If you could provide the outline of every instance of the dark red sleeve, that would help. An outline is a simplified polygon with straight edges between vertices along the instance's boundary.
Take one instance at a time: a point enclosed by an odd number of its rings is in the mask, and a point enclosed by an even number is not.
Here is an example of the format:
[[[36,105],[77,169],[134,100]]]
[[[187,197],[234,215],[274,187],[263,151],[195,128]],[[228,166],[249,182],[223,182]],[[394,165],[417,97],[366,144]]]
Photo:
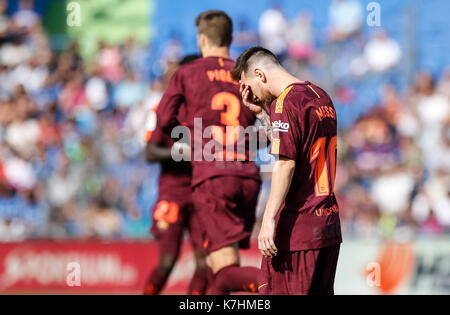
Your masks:
[[[282,156],[292,160],[297,160],[297,158],[300,142],[300,127],[294,111],[290,107],[287,100],[284,100],[284,105],[281,110],[271,109],[272,138],[273,138],[271,150],[271,154],[275,156]]]
[[[172,128],[178,125],[177,117],[180,106],[185,102],[184,92],[183,75],[179,68],[173,75],[169,83],[169,85],[160,102],[157,111],[157,116],[158,120],[157,125],[163,131],[170,134]]]

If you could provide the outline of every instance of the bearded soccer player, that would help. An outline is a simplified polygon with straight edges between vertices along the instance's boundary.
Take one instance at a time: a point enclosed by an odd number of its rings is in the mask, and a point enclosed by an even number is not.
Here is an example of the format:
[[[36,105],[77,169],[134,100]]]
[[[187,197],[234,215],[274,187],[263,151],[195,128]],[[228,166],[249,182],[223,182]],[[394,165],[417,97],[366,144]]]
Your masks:
[[[151,273],[144,290],[144,294],[149,295],[159,294],[164,286],[178,258],[185,229],[189,230],[190,238],[196,262],[196,268],[188,289],[188,294],[195,295],[206,294],[207,280],[205,259],[206,255],[203,246],[203,237],[199,222],[193,215],[192,195],[191,184],[192,170],[189,162],[175,162],[172,158],[172,148],[175,144],[175,150],[180,151],[182,144],[174,142],[172,138],[157,127],[158,116],[153,110],[147,119],[146,142],[147,140],[146,154],[148,162],[159,162],[161,166],[161,173],[159,179],[159,185],[158,200],[153,211],[153,222],[151,230],[157,241],[159,252],[159,261],[157,266]],[[186,117],[186,108],[182,105],[176,120],[183,124]],[[201,57],[193,55],[185,57],[180,63],[180,66]],[[185,149],[189,149],[189,144],[185,144]]]
[[[321,88],[307,81],[302,81],[292,76],[282,67],[274,54],[261,47],[253,47],[243,52],[237,61],[232,71],[233,78],[240,81],[241,94],[245,104],[267,127],[271,127],[271,154],[277,158],[273,169],[271,189],[258,239],[258,246],[263,256],[259,285],[259,294],[275,294],[304,295],[308,294],[329,295],[334,294],[334,281],[340,246],[342,242],[337,200],[333,191],[336,166],[337,126],[336,115],[332,100]]]
[[[195,20],[198,32],[197,40],[203,57],[178,69],[173,76],[158,108],[158,124],[169,133],[176,124],[176,117],[181,105],[186,104],[188,126],[193,136],[193,155],[192,160],[193,174],[192,178],[194,211],[201,221],[206,237],[204,245],[208,254],[207,263],[214,275],[214,279],[208,290],[208,294],[227,294],[231,292],[242,291],[257,292],[256,283],[259,269],[252,267],[240,267],[239,248],[245,249],[250,247],[250,237],[255,220],[255,213],[261,181],[258,168],[255,163],[249,160],[248,145],[244,152],[235,149],[242,141],[248,144],[248,137],[240,134],[240,130],[253,125],[255,121],[253,113],[243,105],[237,82],[232,80],[230,71],[234,64],[229,58],[229,47],[232,41],[232,22],[228,15],[221,11],[212,10],[201,13]],[[212,140],[217,144],[211,149],[210,144]],[[209,151],[211,156],[204,156],[205,151]],[[209,131],[209,136],[201,137]]]

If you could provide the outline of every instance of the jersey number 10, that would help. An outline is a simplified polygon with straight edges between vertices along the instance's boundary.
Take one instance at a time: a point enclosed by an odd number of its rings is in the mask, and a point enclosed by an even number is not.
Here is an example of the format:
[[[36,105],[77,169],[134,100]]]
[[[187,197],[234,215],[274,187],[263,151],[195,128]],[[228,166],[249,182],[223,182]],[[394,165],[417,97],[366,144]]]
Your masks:
[[[331,195],[334,191],[334,184],[336,172],[336,161],[337,139],[337,135],[336,137],[331,138],[328,144],[328,151],[327,148],[327,138],[325,137],[319,138],[314,144],[311,149],[310,154],[310,164],[317,159],[315,170],[315,196],[326,196]],[[329,158],[330,171],[328,168],[327,162]],[[328,171],[329,171],[331,176],[328,175]]]

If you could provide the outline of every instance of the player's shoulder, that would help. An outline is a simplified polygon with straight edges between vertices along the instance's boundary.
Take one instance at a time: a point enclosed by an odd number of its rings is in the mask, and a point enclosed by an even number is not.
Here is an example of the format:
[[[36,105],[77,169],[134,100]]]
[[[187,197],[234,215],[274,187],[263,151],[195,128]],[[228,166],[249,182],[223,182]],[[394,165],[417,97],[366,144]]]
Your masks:
[[[284,90],[279,97],[275,99],[271,106],[271,107],[275,114],[282,114],[285,110],[292,111],[290,110],[296,111],[300,109],[302,104],[305,99],[305,84],[291,84]]]
[[[317,106],[322,102],[326,103],[331,102],[329,95],[319,86],[308,81],[300,83],[296,83],[287,88],[291,88],[290,89],[285,97],[286,103],[291,104],[295,107],[302,108],[313,106]]]
[[[174,73],[171,78],[171,81],[179,82],[183,82],[183,84],[188,84],[194,82],[198,79],[199,75],[204,72],[204,67],[202,67],[201,62],[198,62],[202,59],[199,59],[195,60],[180,66],[178,68]]]
[[[191,77],[194,73],[202,74],[206,74],[210,77],[214,76],[220,78],[222,82],[227,79],[231,80],[231,70],[234,65],[234,61],[230,59],[223,58],[217,57],[208,57],[206,58],[200,58],[179,67],[176,72],[178,76],[184,76],[185,74]]]
[[[204,58],[200,58],[190,62],[180,67],[179,69],[184,69],[204,67],[211,68],[209,67],[218,68],[231,68],[233,67],[235,62],[233,60],[225,58],[219,57],[208,57]]]
[[[192,82],[192,78],[195,78],[199,80],[203,83],[216,83],[225,84],[224,88],[230,88],[235,93],[239,94],[238,82],[233,80],[231,74],[231,70],[234,65],[234,61],[230,59],[218,57],[209,57],[205,58],[201,58],[182,66],[178,70],[185,79]]]
[[[175,74],[180,75],[187,73],[191,73],[193,69],[198,68],[198,61],[201,59],[196,59],[198,60],[195,60],[180,66],[178,68],[175,72]]]
[[[299,114],[306,111],[305,109],[318,106],[321,102],[332,103],[329,97],[325,91],[316,85],[308,81],[304,81],[306,82],[301,82],[292,84],[285,89],[279,97],[275,100],[271,106],[271,109],[274,114],[281,114],[286,111],[295,113]]]
[[[235,61],[231,59],[223,59],[224,64],[228,67],[232,68],[235,65]]]
[[[330,118],[336,121],[336,112],[332,101],[330,97],[327,92],[317,85],[310,82],[306,82],[303,86],[303,92],[298,93],[302,95],[303,99],[300,112],[303,120],[318,122],[322,122],[324,118]],[[300,98],[300,95],[294,95],[294,97]]]

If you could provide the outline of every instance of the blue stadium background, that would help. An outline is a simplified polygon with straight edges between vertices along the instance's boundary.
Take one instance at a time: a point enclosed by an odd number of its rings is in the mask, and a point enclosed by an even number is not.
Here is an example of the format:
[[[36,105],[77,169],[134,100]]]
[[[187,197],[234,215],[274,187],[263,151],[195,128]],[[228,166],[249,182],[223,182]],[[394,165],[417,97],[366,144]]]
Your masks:
[[[224,10],[236,21],[245,20],[249,29],[257,30],[259,18],[263,12],[273,4],[280,4],[287,19],[291,20],[301,11],[309,11],[313,16],[313,25],[315,32],[315,44],[320,49],[325,47],[326,30],[329,23],[328,10],[332,0],[303,1],[273,0],[250,1],[228,0],[165,1],[161,0],[148,0],[155,9],[149,20],[149,27],[154,35],[151,39],[152,47],[152,60],[158,59],[164,49],[165,45],[170,38],[175,37],[180,38],[187,54],[198,52],[196,41],[196,29],[193,21],[199,12],[209,9],[219,9]],[[450,2],[445,0],[382,0],[377,2],[382,5],[381,26],[389,35],[400,43],[406,53],[414,56],[412,64],[402,64],[395,74],[397,78],[396,83],[404,88],[408,79],[407,75],[419,70],[427,70],[436,76],[440,75],[443,69],[450,64],[450,54],[446,53],[450,50],[450,20],[447,13],[450,9]],[[382,80],[373,79],[355,84],[363,97],[359,97],[355,102],[358,106],[350,111],[339,109],[342,123],[346,125],[352,121],[377,102],[378,88]],[[43,15],[50,2],[64,2],[64,0],[35,0],[35,11]],[[19,0],[8,0],[9,5],[8,12],[12,13],[17,11]],[[362,30],[367,37],[374,29],[364,23]],[[360,0],[364,8],[373,0]],[[235,48],[233,56],[239,55],[240,50]],[[406,42],[409,37],[411,42]]]
[[[358,79],[344,75],[328,91],[334,98],[339,119],[339,127],[344,133],[353,130],[359,118],[371,109],[381,104],[380,88],[387,83],[393,83],[398,94],[406,95],[413,86],[416,74],[420,71],[429,72],[434,79],[438,80],[443,76],[444,70],[450,66],[450,21],[447,16],[450,11],[450,2],[446,0],[380,0],[381,10],[381,28],[387,31],[389,36],[401,45],[403,56],[401,62],[391,71],[381,74],[370,74]],[[149,38],[150,45],[144,48],[147,54],[140,66],[143,83],[147,84],[163,74],[158,66],[161,60],[165,58],[166,50],[172,39],[176,38],[182,43],[183,54],[197,52],[194,20],[199,12],[209,9],[223,9],[235,20],[235,30],[240,31],[240,21],[247,22],[247,30],[257,32],[260,16],[275,3],[280,4],[287,20],[292,20],[301,12],[311,12],[314,32],[314,45],[318,51],[326,51],[329,47],[326,39],[329,26],[329,8],[331,0],[302,1],[272,0],[249,1],[227,0],[200,0],[180,1],[148,0],[149,7],[153,8],[148,18]],[[121,236],[130,237],[148,237],[147,231],[151,221],[149,210],[156,200],[158,165],[148,165],[140,155],[134,155],[109,171],[125,187],[131,179],[127,175],[135,172],[149,175],[139,186],[136,200],[141,219],[135,220],[122,211],[124,225]],[[17,195],[0,202],[0,213],[9,218],[19,216],[44,229],[52,210],[43,211],[41,205],[29,204]],[[34,0],[34,9],[45,21],[48,7],[56,3],[68,3],[62,0]],[[64,52],[67,48],[63,43],[69,43],[70,35],[50,33],[49,39],[52,47]],[[353,180],[365,191],[370,191],[376,176],[361,174]],[[348,101],[335,96],[335,88],[341,84],[355,93]],[[339,54],[330,59],[345,71],[347,56]],[[361,32],[367,41],[378,28],[370,27],[363,22]],[[7,13],[12,16],[18,9],[20,0],[9,0]],[[322,66],[317,68],[317,81],[327,81],[328,75]],[[115,84],[108,91],[109,110],[114,108]],[[392,141],[389,153],[398,157],[400,150],[397,146],[397,142]],[[64,228],[71,235],[77,236],[77,230],[69,221]],[[420,188],[422,182],[430,178],[430,170],[424,166],[424,177],[416,183]],[[243,47],[232,46],[232,56],[235,57],[242,51]],[[343,162],[344,168],[353,165],[353,157],[348,157]],[[365,16],[369,13],[365,9],[370,0],[360,0]],[[79,133],[83,134],[84,123],[90,124],[81,120],[78,125]],[[57,86],[52,92],[55,99],[60,91]],[[341,46],[352,51],[352,42],[347,46]],[[52,163],[52,153],[50,149],[48,161]],[[45,93],[49,91],[38,91],[37,95]],[[344,189],[342,196],[347,196]]]

